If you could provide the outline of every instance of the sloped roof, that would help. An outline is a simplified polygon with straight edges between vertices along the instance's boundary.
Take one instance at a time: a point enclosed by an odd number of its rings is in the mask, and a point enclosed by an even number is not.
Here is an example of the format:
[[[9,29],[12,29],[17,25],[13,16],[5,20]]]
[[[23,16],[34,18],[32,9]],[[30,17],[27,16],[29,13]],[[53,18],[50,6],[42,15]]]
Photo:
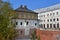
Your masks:
[[[49,7],[39,9],[33,10],[38,13],[42,13],[55,10],[60,9],[60,3]]]
[[[37,13],[27,8],[27,6],[23,6],[21,5],[20,7],[15,10],[17,11],[24,12],[28,12]]]

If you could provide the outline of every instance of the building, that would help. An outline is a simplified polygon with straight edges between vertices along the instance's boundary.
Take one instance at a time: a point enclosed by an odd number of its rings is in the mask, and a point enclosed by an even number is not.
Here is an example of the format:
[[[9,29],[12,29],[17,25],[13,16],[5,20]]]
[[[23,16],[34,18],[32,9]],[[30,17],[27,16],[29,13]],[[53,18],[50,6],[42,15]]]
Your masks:
[[[60,4],[58,4],[45,8],[34,10],[36,13],[40,13],[38,15],[38,19],[40,19],[39,25],[39,29],[37,29],[37,36],[39,37],[40,34],[40,39],[43,40],[60,40]]]
[[[22,5],[14,11],[16,11],[17,18],[13,18],[13,23],[17,24],[16,25],[16,28],[15,29],[19,31],[17,33],[18,37],[17,35],[16,40],[17,40],[20,39],[18,40],[22,39],[26,39],[26,40],[30,38],[32,31],[35,31],[33,30],[39,26],[38,17],[38,13],[35,12],[27,8],[27,6],[24,6]]]
[[[39,12],[38,16],[38,20],[39,18],[41,20],[40,25],[40,27],[43,31],[43,29],[46,30],[44,29],[51,30],[49,29],[53,30],[57,30],[60,29],[60,4],[59,4],[45,8],[35,10],[38,14]]]

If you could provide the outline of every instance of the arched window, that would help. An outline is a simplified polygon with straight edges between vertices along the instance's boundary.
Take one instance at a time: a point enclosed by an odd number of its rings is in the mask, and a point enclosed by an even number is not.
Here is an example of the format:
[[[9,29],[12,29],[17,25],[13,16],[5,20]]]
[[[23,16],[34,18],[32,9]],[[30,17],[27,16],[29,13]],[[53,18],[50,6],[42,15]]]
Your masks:
[[[26,22],[26,24],[27,26],[29,22]]]
[[[49,22],[49,19],[46,20]]]
[[[49,14],[46,15],[49,16]]]
[[[57,23],[57,28],[59,28],[59,23]]]
[[[53,13],[53,17],[55,14],[56,13]]]
[[[45,25],[44,23],[44,27],[45,29]]]
[[[20,22],[20,25],[22,25],[22,22]]]
[[[50,24],[50,28],[52,28],[52,24]]]
[[[35,27],[37,24],[38,23],[35,23]]]
[[[47,24],[47,28],[49,28],[49,24]]]
[[[59,21],[58,17],[57,20],[58,21]]]
[[[18,25],[18,22],[16,22],[16,25]]]
[[[52,20],[55,21],[55,18]]]
[[[56,12],[57,14],[58,16],[58,12]]]
[[[43,26],[44,25],[40,24],[40,28],[43,28]]]
[[[53,24],[53,27],[56,28],[56,26],[57,25]]]
[[[50,17],[52,14],[53,13],[50,13]]]
[[[49,20],[52,22],[52,19]]]

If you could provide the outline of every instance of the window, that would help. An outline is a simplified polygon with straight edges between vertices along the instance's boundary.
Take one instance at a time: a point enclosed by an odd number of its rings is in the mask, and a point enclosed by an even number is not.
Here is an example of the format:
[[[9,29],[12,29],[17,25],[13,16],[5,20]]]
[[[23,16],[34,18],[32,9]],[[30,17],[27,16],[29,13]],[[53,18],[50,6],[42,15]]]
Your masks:
[[[50,24],[50,28],[52,28],[52,24]]]
[[[59,21],[58,17],[57,20],[58,21]]]
[[[49,18],[47,21],[49,22]]]
[[[43,24],[40,24],[40,28],[43,28]]]
[[[49,28],[49,24],[47,24],[47,28]]]
[[[16,25],[18,25],[18,22],[16,22]]]
[[[52,20],[55,21],[55,18]]]
[[[56,26],[57,25],[53,24],[53,27],[56,28]]]
[[[55,13],[52,14],[55,15]]]
[[[44,21],[45,23],[45,20]]]
[[[28,25],[28,22],[26,22],[26,25]]]
[[[57,23],[57,28],[59,28],[59,23]]]
[[[39,28],[42,28],[40,23]]]
[[[22,22],[19,24],[22,25]]]
[[[43,28],[42,24],[41,23],[40,28]]]
[[[58,12],[56,12],[57,14],[58,16]]]
[[[45,25],[44,23],[44,27],[45,29]]]
[[[52,19],[49,20],[52,22]]]
[[[37,25],[35,22],[35,27]]]
[[[49,16],[49,14],[46,15]]]
[[[50,17],[52,15],[50,12]]]
[[[45,18],[45,15],[44,16]]]

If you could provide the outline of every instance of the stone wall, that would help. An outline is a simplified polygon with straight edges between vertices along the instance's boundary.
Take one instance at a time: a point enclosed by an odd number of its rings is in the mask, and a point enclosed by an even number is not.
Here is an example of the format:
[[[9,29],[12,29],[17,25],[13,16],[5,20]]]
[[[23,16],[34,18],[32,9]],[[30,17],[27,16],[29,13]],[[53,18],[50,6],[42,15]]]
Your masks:
[[[15,29],[17,30],[16,34],[16,38],[22,38],[24,36],[25,32],[24,30],[26,29]]]
[[[17,34],[16,39],[27,39],[31,37],[31,35],[35,29],[34,27],[34,29],[30,29],[26,31],[25,30],[27,29],[15,29],[17,30]],[[27,33],[29,30],[29,35],[25,35],[25,31]]]

